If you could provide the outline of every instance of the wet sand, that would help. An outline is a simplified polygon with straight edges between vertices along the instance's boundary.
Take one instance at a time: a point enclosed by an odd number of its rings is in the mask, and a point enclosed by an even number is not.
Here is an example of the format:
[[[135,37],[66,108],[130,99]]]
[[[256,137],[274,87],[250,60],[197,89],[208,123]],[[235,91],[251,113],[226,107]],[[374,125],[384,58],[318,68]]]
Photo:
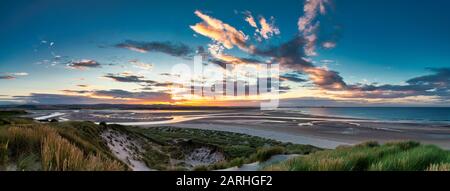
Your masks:
[[[255,109],[247,109],[245,110],[186,111],[169,111],[161,112],[152,110],[148,111],[98,111],[65,112],[68,114],[58,117],[62,117],[72,120],[84,120],[88,119],[92,121],[98,122],[106,120],[110,123],[134,126],[141,128],[149,128],[157,126],[170,126],[184,128],[190,128],[233,132],[246,134],[268,138],[284,142],[290,142],[300,144],[308,144],[324,148],[334,148],[340,145],[351,145],[367,141],[377,141],[382,143],[393,141],[411,140],[418,141],[425,144],[434,144],[446,149],[450,150],[450,124],[402,122],[388,122],[351,118],[328,117],[307,115],[296,111],[283,110],[271,111],[263,111]],[[166,120],[154,120],[146,119],[146,117],[152,117]],[[117,120],[113,116],[121,116]],[[103,112],[105,117],[101,117]],[[127,115],[127,119],[122,117]]]
[[[381,143],[396,141],[412,140],[427,144],[434,144],[446,149],[450,150],[450,126],[447,124],[434,124],[395,122],[382,122],[358,119],[346,118],[330,118],[313,116],[295,113],[277,112],[260,112],[256,113],[248,112],[241,112],[239,113],[225,113],[199,118],[194,118],[173,123],[171,122],[165,125],[176,127],[223,131],[240,133],[263,137],[278,140],[284,142],[290,142],[300,144],[308,144],[324,148],[334,148],[340,145],[352,145],[367,141],[377,141]],[[156,124],[142,123],[133,125],[145,128],[164,125],[160,123]]]

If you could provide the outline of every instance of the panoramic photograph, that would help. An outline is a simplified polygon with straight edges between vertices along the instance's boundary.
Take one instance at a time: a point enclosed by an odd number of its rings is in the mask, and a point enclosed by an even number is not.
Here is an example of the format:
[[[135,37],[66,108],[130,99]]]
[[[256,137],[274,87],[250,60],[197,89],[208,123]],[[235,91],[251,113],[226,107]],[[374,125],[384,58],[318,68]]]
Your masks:
[[[245,185],[272,185],[271,171],[281,171],[450,171],[450,11],[450,1],[361,0],[228,0],[151,0],[94,0],[7,0],[1,2],[0,17],[0,175],[12,171],[182,171],[172,182],[178,186]],[[215,171],[217,176],[232,170],[234,176],[249,171],[264,173],[246,182],[246,177],[235,176],[218,179],[187,177],[191,171]]]

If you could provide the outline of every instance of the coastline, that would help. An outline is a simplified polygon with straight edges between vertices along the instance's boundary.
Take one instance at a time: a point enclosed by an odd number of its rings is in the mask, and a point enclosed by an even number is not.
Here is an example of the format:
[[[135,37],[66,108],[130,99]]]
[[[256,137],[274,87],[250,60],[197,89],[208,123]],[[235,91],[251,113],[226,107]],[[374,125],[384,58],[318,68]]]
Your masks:
[[[239,133],[271,139],[283,142],[289,142],[297,144],[308,144],[322,148],[333,149],[339,146],[346,145],[353,145],[369,141],[376,141],[382,143],[397,141],[404,141],[409,140],[418,141],[427,144],[434,144],[439,146],[446,150],[450,150],[450,142],[448,141],[450,136],[450,129],[440,128],[419,127],[421,124],[398,124],[372,123],[363,123],[358,126],[343,122],[338,123],[332,122],[318,124],[311,126],[298,126],[274,123],[269,126],[245,123],[214,123],[204,119],[202,120],[195,120],[188,122],[184,122],[172,124],[167,124],[167,126],[196,129],[221,131]],[[140,128],[151,128],[159,125],[133,125]]]
[[[450,129],[448,124],[421,123],[411,122],[398,122],[380,121],[352,118],[317,116],[306,114],[302,114],[297,112],[275,111],[262,111],[250,109],[248,110],[230,110],[224,111],[220,110],[204,112],[195,111],[191,112],[182,111],[164,112],[148,111],[153,115],[160,117],[165,117],[169,120],[157,120],[149,121],[141,120],[113,122],[115,121],[107,121],[108,124],[116,124],[141,128],[149,128],[161,126],[221,131],[239,133],[266,138],[272,139],[283,142],[289,142],[299,144],[307,144],[323,148],[333,149],[341,145],[352,145],[368,141],[377,141],[381,143],[396,141],[412,140],[421,142],[425,144],[434,144],[450,151]],[[66,115],[61,116],[73,120],[84,120],[82,119],[74,119]],[[102,119],[99,119],[95,122],[99,123]],[[79,111],[76,116],[79,117]]]

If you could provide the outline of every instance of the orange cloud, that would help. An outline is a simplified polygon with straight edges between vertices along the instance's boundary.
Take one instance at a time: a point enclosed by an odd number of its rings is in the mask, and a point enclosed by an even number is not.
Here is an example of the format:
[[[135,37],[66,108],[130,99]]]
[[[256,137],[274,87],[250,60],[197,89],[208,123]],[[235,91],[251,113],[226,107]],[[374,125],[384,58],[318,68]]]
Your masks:
[[[74,61],[70,62],[72,63],[67,64],[68,67],[74,69],[83,70],[89,68],[98,68],[102,66],[97,62],[98,61],[87,59],[82,59],[84,60]]]
[[[235,45],[242,50],[250,51],[250,48],[248,47],[246,42],[248,38],[243,32],[236,29],[228,24],[224,23],[221,21],[204,14],[199,11],[195,11],[196,15],[204,21],[189,27],[199,34],[210,38],[220,43],[227,49],[232,49]]]
[[[245,21],[247,21],[250,25],[251,26],[255,28],[258,28],[257,24],[254,18],[251,14],[252,13],[247,13],[247,18],[246,16]]]
[[[326,14],[325,4],[329,3],[329,0],[307,0],[304,5],[304,15],[298,19],[298,28],[304,37],[306,42],[305,48],[305,54],[308,56],[315,56],[317,55],[316,51],[315,44],[317,40],[317,36],[316,31],[319,26],[319,22],[315,22],[318,13],[322,14]]]
[[[317,85],[322,88],[332,90],[342,90],[346,88],[347,86],[340,75],[336,72],[332,71],[330,71],[324,68],[312,67],[303,68],[305,73],[309,74],[309,78]]]
[[[273,22],[269,24],[265,18],[261,16],[260,21],[261,28],[259,32],[261,36],[265,39],[269,39],[271,36],[275,35],[279,35],[280,33],[279,29],[273,24]]]
[[[270,23],[262,16],[260,16],[259,21],[260,29],[258,26],[256,22],[254,17],[252,16],[251,12],[248,11],[244,13],[246,14],[245,21],[251,26],[256,29],[255,34],[255,36],[259,42],[260,41],[263,39],[268,39],[273,36],[275,35],[279,35],[280,34],[280,30],[275,26],[273,19],[273,16],[271,19],[271,23]]]

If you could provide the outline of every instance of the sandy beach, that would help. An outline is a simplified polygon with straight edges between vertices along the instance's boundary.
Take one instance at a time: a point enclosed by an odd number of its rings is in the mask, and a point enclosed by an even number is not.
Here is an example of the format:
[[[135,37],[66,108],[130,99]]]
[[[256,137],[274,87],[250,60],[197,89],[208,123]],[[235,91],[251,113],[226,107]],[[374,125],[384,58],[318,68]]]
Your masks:
[[[439,123],[419,123],[404,121],[398,122],[368,120],[364,119],[317,116],[309,115],[296,112],[282,110],[270,111],[261,111],[256,109],[234,110],[228,110],[204,111],[166,111],[162,112],[154,111],[144,112],[128,111],[120,111],[120,120],[114,121],[115,120],[109,112],[101,111],[107,117],[101,118],[101,114],[91,111],[85,112],[83,111],[74,113],[66,112],[66,115],[58,116],[73,120],[89,120],[98,122],[103,121],[110,123],[132,126],[139,128],[150,128],[158,126],[166,126],[233,132],[268,138],[284,142],[290,142],[300,144],[308,144],[323,148],[334,148],[340,145],[351,145],[367,141],[377,141],[381,143],[393,141],[410,140],[418,141],[427,144],[434,144],[446,149],[450,149],[450,125]],[[164,119],[166,120],[145,120],[145,118]],[[127,120],[123,120],[124,116],[128,116]]]
[[[340,145],[350,145],[368,141],[377,141],[382,143],[391,141],[410,140],[419,141],[426,144],[435,144],[446,149],[450,149],[450,127],[443,125],[420,124],[414,123],[396,123],[364,121],[349,119],[302,119],[283,117],[283,119],[260,116],[256,119],[251,116],[216,117],[210,118],[196,119],[172,124],[170,126],[185,128],[192,128],[214,130],[241,133],[273,139],[285,142],[290,142],[300,144],[308,144],[324,148],[334,148]],[[140,125],[140,127],[151,127],[155,125]]]

